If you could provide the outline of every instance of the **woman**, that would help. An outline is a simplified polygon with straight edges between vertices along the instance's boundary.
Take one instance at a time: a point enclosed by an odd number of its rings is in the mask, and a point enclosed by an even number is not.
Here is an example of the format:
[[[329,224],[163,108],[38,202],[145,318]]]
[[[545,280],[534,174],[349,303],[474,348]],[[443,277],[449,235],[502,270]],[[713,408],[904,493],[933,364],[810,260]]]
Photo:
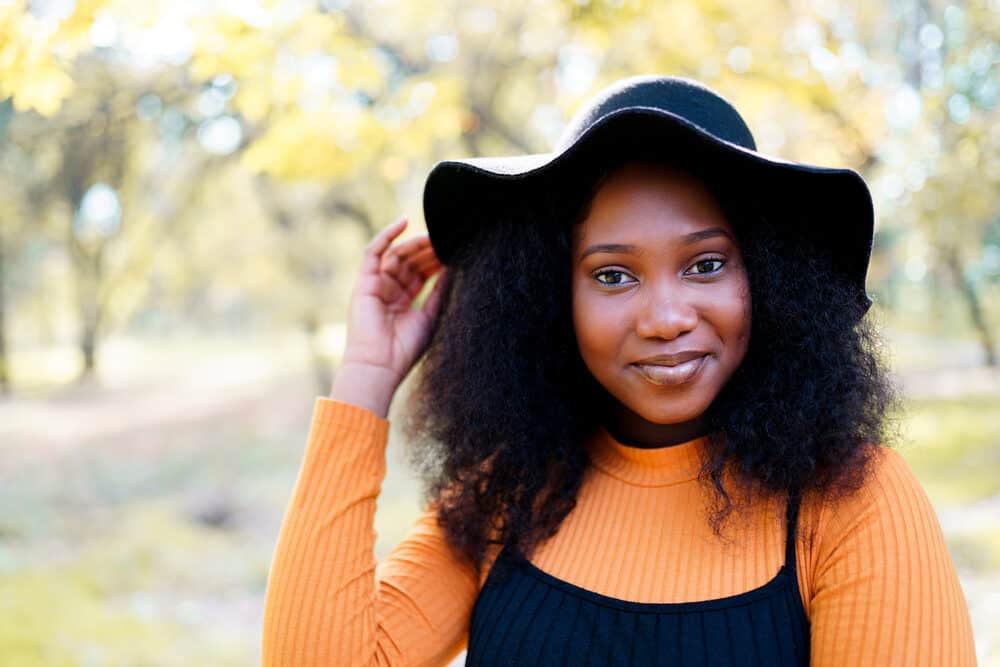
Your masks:
[[[869,191],[856,173],[785,162],[759,154],[742,118],[721,96],[697,83],[672,77],[634,77],[603,90],[575,116],[554,154],[441,162],[428,176],[424,204],[430,234],[391,245],[407,221],[389,226],[369,243],[352,299],[346,349],[329,397],[317,399],[303,466],[281,531],[267,591],[263,649],[265,665],[443,665],[468,646],[467,664],[968,665],[976,663],[968,612],[933,509],[902,457],[884,446],[885,416],[895,403],[865,313],[871,303],[863,289],[873,224]],[[372,521],[385,466],[388,407],[395,389],[421,358],[405,430],[424,455],[432,499],[406,538],[376,567]],[[440,275],[422,308],[410,308],[427,279]]]

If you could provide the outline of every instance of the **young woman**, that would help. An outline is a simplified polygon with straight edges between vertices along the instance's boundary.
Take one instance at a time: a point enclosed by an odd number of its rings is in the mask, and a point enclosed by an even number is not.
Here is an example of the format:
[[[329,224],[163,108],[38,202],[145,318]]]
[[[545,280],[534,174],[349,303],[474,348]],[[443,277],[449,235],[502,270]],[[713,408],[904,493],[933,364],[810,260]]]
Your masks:
[[[368,244],[352,298],[345,353],[329,397],[318,396],[302,468],[280,534],[268,585],[263,636],[264,665],[445,665],[466,647],[469,665],[974,665],[975,655],[968,610],[932,506],[902,457],[885,446],[886,415],[894,406],[894,392],[879,361],[864,288],[873,224],[870,195],[857,173],[782,161],[756,152],[749,130],[727,101],[698,83],[673,77],[635,77],[603,90],[575,116],[554,154],[441,162],[427,179],[424,204],[430,234],[392,244],[407,222],[390,225]],[[426,464],[431,500],[408,536],[378,565],[373,555],[375,505],[384,475],[389,405],[395,390],[420,359],[405,430]],[[412,302],[433,275],[439,278],[421,308]]]

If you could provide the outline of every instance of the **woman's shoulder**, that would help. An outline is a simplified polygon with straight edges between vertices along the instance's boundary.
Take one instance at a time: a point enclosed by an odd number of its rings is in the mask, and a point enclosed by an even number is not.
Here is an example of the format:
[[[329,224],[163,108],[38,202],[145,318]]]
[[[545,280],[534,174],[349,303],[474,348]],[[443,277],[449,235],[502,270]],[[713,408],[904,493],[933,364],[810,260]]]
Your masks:
[[[896,449],[881,445],[873,445],[868,456],[861,482],[856,488],[830,489],[803,499],[803,515],[811,518],[819,548],[830,548],[857,540],[904,543],[928,538],[931,533],[940,534],[940,529],[935,512],[927,493],[907,461]],[[807,510],[806,503],[811,505]]]

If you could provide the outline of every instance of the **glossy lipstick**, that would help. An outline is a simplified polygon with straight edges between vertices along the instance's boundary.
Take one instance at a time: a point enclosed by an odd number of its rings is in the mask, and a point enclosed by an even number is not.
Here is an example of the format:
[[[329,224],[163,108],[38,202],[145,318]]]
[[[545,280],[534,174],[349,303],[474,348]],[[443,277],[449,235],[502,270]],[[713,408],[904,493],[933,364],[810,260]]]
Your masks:
[[[655,363],[646,360],[631,364],[642,377],[651,383],[663,386],[678,385],[691,381],[700,371],[705,364],[708,357],[708,353],[699,353],[700,356],[684,355],[662,355],[675,363],[666,363],[662,361]]]

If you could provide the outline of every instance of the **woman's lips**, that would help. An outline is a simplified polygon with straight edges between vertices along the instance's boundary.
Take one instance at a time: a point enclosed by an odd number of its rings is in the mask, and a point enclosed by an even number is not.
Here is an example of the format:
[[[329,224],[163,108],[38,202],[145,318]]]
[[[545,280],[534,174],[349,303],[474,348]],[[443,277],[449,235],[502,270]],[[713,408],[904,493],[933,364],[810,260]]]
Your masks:
[[[643,378],[657,385],[675,385],[687,382],[694,378],[704,365],[708,355],[704,355],[672,366],[645,364],[632,364]]]

